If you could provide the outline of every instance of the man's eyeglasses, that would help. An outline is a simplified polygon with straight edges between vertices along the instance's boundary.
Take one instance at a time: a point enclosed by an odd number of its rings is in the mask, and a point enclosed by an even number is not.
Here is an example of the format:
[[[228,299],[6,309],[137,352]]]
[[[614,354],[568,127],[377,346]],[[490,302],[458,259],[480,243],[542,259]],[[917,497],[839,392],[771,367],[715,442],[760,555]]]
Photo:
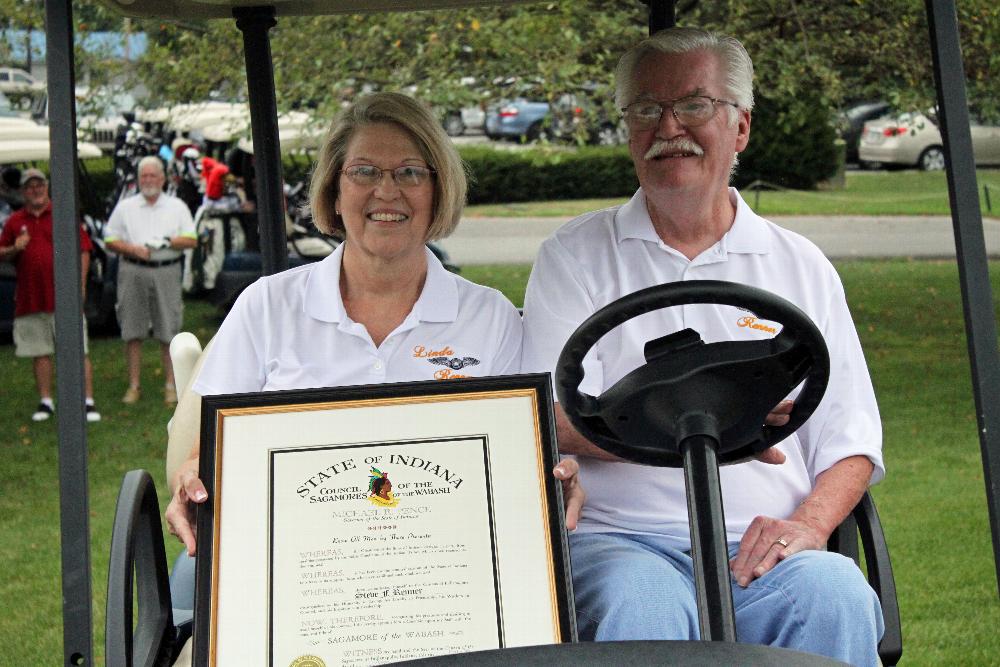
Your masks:
[[[645,100],[634,102],[622,110],[626,123],[631,130],[648,130],[657,127],[665,110],[670,109],[677,122],[686,127],[695,127],[703,125],[712,119],[716,114],[718,104],[728,105],[738,109],[740,105],[730,101],[699,95],[691,95],[671,101],[662,102],[650,100]]]
[[[391,169],[382,169],[373,165],[355,165],[340,171],[352,182],[358,186],[369,187],[378,185],[382,180],[384,174],[389,173],[399,188],[414,188],[424,185],[436,171],[427,167],[407,165]]]

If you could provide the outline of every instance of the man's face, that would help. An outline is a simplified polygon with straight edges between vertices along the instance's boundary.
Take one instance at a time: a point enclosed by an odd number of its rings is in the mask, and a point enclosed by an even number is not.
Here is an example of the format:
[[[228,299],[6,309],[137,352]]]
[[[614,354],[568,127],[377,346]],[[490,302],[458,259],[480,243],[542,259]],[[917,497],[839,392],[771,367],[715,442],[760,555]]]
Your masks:
[[[146,164],[140,169],[139,176],[139,188],[144,197],[150,198],[157,197],[162,191],[165,181],[165,176],[162,170],[158,169],[156,165]]]
[[[31,178],[22,188],[22,192],[26,206],[30,209],[35,210],[43,209],[49,203],[48,185],[45,180],[38,178]]]
[[[688,127],[678,122],[669,108],[665,108],[659,123],[655,128],[630,132],[629,147],[639,181],[648,196],[679,194],[708,196],[727,186],[734,155],[747,147],[750,119],[748,111],[738,110],[738,122],[730,126],[726,105],[716,105],[716,115],[704,125]],[[648,100],[668,102],[690,95],[702,95],[719,99],[730,99],[724,88],[725,75],[716,55],[702,50],[684,54],[653,53],[644,58],[636,72],[636,98],[629,101]],[[646,157],[658,142],[678,142],[677,146],[661,151],[656,157]],[[697,149],[683,147],[684,141],[693,142]]]

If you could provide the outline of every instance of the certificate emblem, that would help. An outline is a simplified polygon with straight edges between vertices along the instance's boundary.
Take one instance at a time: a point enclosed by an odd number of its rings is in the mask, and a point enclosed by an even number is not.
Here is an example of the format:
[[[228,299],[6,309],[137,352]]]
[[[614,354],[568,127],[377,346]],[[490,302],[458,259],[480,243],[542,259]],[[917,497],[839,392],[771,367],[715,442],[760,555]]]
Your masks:
[[[396,507],[399,503],[399,501],[392,492],[392,485],[388,477],[388,473],[384,472],[373,466],[372,465],[369,475],[369,493],[368,500],[374,505],[385,507]]]
[[[297,658],[290,663],[290,667],[326,667],[325,662],[319,657],[312,655],[304,655]]]

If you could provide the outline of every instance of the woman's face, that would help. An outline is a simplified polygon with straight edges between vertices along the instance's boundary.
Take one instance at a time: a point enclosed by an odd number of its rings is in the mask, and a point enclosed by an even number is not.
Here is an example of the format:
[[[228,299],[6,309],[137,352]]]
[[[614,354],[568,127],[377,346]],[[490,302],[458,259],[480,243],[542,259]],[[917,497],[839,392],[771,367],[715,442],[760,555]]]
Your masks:
[[[376,167],[384,172],[378,182],[368,185],[360,184],[344,173],[339,174],[340,192],[335,205],[343,220],[350,249],[381,259],[394,259],[419,252],[422,257],[423,247],[432,217],[434,189],[433,175],[418,185],[397,184],[392,171],[407,166],[425,168],[430,167],[423,158],[415,142],[405,130],[393,123],[380,123],[359,128],[348,143],[343,172],[358,166]]]

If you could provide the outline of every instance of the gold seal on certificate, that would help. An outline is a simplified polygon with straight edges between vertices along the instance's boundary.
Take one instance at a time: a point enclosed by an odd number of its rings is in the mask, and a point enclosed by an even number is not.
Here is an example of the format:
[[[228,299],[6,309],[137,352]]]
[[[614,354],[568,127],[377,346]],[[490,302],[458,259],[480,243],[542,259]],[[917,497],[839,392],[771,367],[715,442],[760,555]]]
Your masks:
[[[326,663],[319,657],[312,655],[304,655],[297,658],[290,663],[289,667],[326,667]]]
[[[573,641],[575,633],[559,484],[550,473],[556,457],[548,375],[525,375],[445,383],[417,383],[204,398],[201,472],[215,501],[199,521],[199,583],[196,617],[202,624],[195,640],[196,665],[326,666],[355,667],[492,649]]]

